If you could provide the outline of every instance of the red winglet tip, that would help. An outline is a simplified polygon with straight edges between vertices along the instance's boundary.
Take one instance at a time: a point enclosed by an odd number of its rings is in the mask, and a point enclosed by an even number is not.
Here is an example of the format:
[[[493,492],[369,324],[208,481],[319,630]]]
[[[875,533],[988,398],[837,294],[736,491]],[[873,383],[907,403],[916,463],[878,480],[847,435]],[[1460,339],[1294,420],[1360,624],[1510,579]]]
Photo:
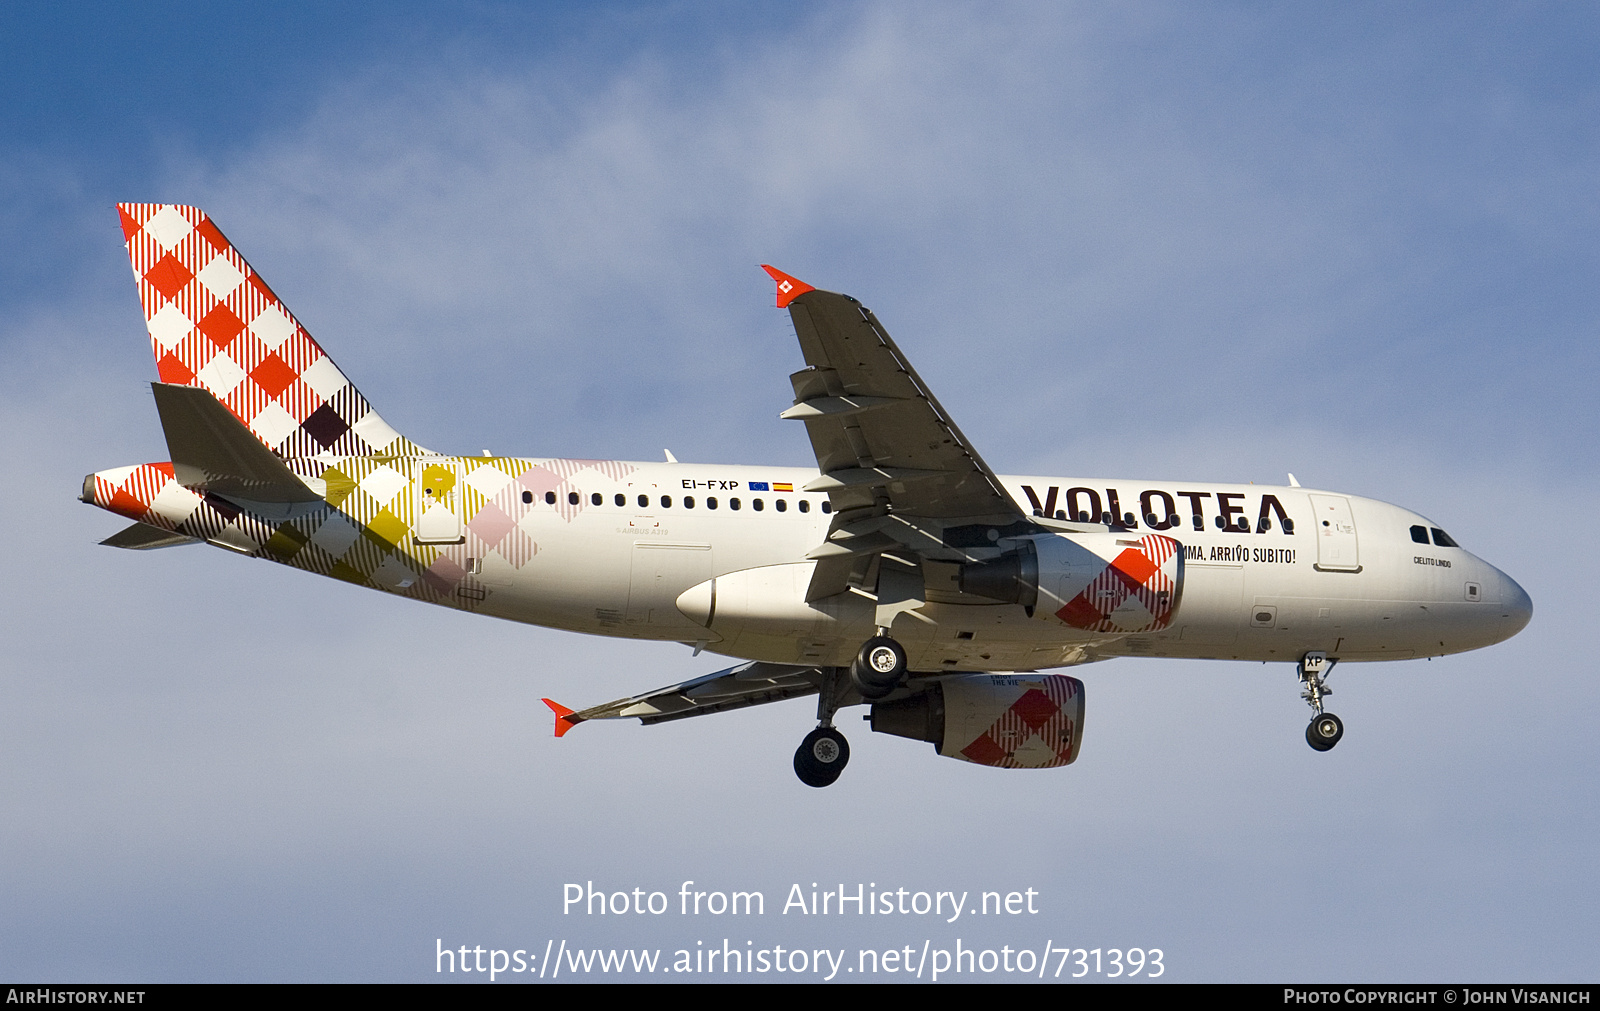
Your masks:
[[[541,699],[556,715],[555,723],[554,736],[558,738],[563,736],[569,730],[578,724],[581,720],[568,719],[575,711],[548,698]]]
[[[815,290],[812,286],[767,264],[763,264],[762,268],[776,283],[776,304],[778,308],[786,308],[794,299],[807,292]]]

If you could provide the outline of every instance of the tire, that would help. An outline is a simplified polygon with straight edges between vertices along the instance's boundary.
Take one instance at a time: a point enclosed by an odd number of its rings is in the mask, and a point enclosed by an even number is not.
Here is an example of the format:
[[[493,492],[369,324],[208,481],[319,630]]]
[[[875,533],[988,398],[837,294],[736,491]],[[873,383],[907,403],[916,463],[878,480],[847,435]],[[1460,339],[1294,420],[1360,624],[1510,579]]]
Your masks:
[[[826,787],[836,781],[849,761],[849,745],[843,735],[832,727],[818,727],[805,737],[794,755],[794,769],[798,778],[806,785],[817,788]]]
[[[906,672],[907,660],[905,651],[895,640],[886,636],[878,636],[868,639],[849,668],[852,685],[863,698],[869,700],[881,699],[890,694],[902,681]]]
[[[1330,750],[1342,739],[1343,729],[1342,721],[1333,714],[1325,713],[1313,719],[1306,729],[1306,741],[1312,748],[1320,752]]]

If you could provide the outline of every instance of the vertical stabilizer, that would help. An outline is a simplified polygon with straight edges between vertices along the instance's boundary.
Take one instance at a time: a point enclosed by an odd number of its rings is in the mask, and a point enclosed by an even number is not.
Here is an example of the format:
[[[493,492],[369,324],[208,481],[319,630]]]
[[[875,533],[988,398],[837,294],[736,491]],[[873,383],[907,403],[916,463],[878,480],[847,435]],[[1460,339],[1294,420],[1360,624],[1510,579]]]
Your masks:
[[[390,428],[202,211],[186,205],[119,204],[123,230],[162,383],[205,389],[230,410],[263,444],[281,457],[345,456],[418,453],[422,450]]]

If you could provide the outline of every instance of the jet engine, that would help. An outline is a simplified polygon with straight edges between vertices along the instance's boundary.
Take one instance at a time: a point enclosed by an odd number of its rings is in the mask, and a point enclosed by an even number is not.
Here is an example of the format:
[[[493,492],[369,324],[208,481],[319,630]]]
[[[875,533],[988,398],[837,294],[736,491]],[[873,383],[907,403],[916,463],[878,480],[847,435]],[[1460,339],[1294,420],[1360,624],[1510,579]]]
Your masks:
[[[1052,534],[1026,538],[994,559],[964,564],[958,573],[961,592],[1022,605],[1041,618],[1054,619],[1086,631],[1128,634],[1165,629],[1174,618],[1181,597],[1185,559],[1181,542],[1159,533],[1141,536],[1113,533]]]
[[[872,704],[869,720],[874,731],[933,743],[938,754],[960,760],[1003,768],[1046,768],[1070,764],[1076,758],[1081,741],[1084,712],[1084,686],[1077,678],[1061,675],[1017,674],[962,674],[915,682],[926,686],[910,697]]]

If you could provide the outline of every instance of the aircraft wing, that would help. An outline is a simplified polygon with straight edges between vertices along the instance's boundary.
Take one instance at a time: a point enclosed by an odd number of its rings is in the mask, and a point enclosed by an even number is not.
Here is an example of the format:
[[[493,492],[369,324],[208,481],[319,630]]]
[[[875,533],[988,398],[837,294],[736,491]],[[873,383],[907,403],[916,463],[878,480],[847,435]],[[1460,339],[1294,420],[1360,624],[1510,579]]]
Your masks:
[[[872,312],[850,296],[818,290],[766,264],[764,270],[777,282],[777,306],[789,309],[807,368],[790,376],[796,401],[781,417],[804,421],[822,474],[805,489],[828,492],[834,516],[827,541],[807,554],[818,563],[805,599],[812,602],[844,591],[852,584],[876,584],[876,560],[885,550],[898,550],[913,557],[952,559],[962,555],[948,532],[954,527],[1012,530],[1035,523],[1010,498],[995,475],[940,404]]]
[[[824,674],[817,668],[761,662],[743,664],[685,682],[578,711],[571,710],[549,699],[542,700],[556,713],[556,736],[560,736],[577,723],[598,719],[638,718],[646,725],[764,704],[819,693]]]
[[[1026,519],[982,458],[945,411],[871,311],[850,296],[817,290],[769,266],[763,267],[779,284],[778,305],[789,309],[808,368],[791,376],[796,404],[781,416],[804,421],[822,474],[807,490],[828,492],[836,514],[874,508],[902,515],[953,521],[1002,525]]]

